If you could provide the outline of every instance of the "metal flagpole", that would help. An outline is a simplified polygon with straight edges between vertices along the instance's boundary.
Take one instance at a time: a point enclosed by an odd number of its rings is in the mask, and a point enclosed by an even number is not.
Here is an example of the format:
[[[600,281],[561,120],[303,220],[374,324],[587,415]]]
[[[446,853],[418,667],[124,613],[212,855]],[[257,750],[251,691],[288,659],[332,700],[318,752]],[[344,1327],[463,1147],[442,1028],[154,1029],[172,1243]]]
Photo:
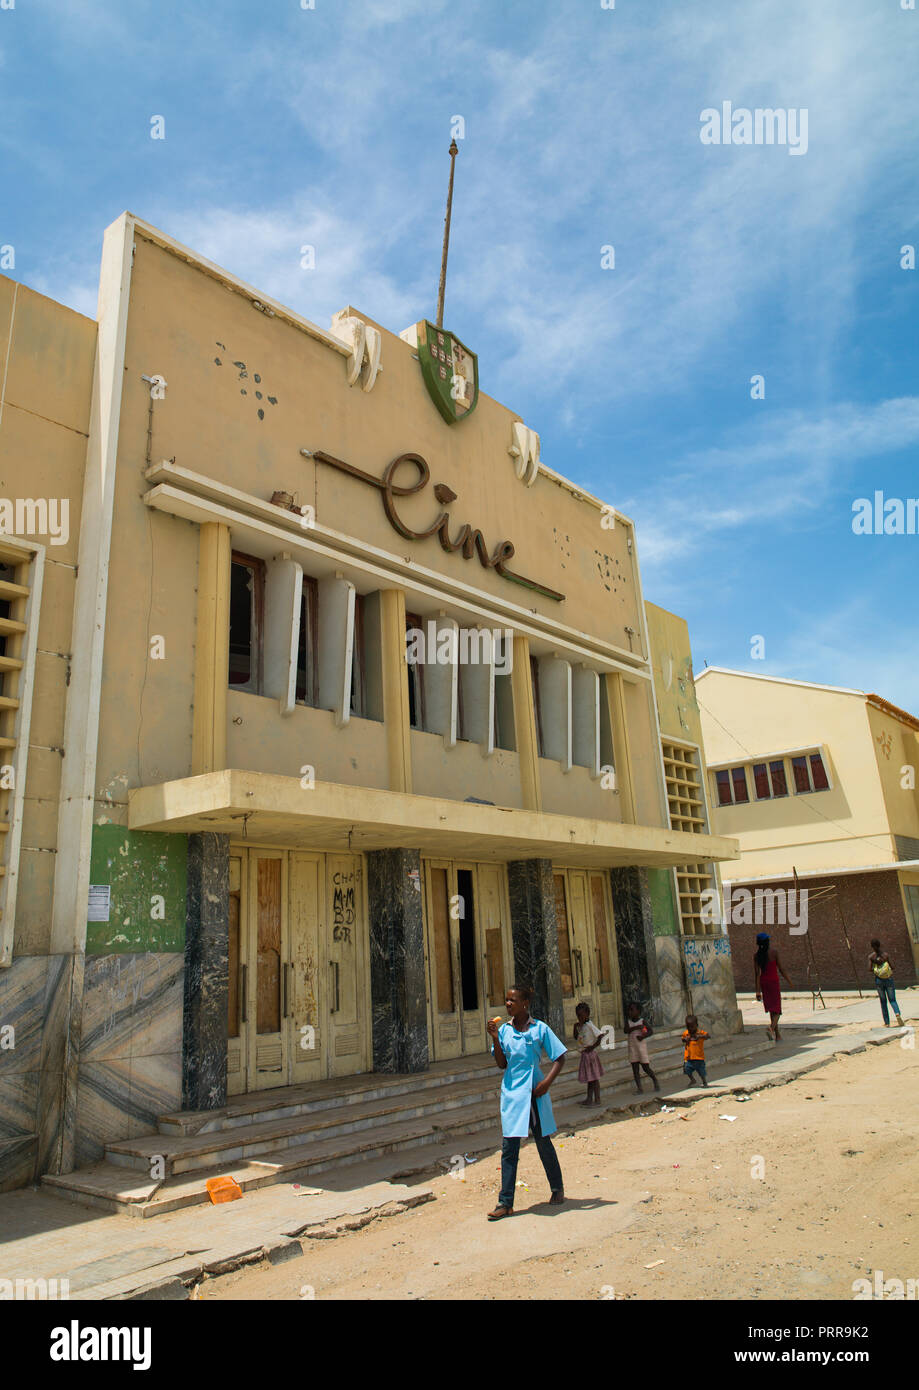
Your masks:
[[[451,164],[445,220],[445,226],[440,277],[436,323],[438,328],[443,328],[443,318],[448,250],[451,220],[455,165],[455,159],[459,149],[454,139],[449,150]]]

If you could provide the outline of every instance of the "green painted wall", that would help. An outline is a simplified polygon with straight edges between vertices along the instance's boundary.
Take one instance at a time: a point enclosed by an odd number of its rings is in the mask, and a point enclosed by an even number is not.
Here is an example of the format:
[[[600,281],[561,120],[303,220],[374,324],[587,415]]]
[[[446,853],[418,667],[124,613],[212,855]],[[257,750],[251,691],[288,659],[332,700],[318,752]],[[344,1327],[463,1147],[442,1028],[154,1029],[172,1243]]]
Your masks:
[[[654,932],[656,936],[679,935],[679,929],[673,894],[672,872],[668,869],[648,869],[647,873],[652,909]]]
[[[87,923],[87,954],[101,954],[135,952],[179,952],[184,950],[185,928],[187,839],[184,835],[147,832],[131,832],[114,824],[93,827],[90,885],[108,885],[111,890],[109,921]]]

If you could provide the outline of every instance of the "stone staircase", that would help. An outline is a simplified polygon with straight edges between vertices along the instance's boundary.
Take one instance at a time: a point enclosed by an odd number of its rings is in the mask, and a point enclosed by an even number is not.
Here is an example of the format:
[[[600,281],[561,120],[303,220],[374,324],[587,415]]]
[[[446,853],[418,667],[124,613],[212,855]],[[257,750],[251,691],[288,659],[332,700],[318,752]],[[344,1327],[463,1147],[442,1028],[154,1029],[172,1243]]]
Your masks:
[[[210,1200],[204,1183],[211,1177],[230,1174],[244,1190],[316,1175],[422,1146],[454,1144],[461,1154],[470,1138],[492,1130],[495,1144],[499,1143],[498,1102],[500,1075],[489,1055],[436,1063],[423,1073],[392,1075],[374,1073],[236,1096],[222,1110],[176,1113],[159,1117],[157,1134],[106,1144],[104,1161],[66,1175],[45,1175],[42,1185],[57,1195],[107,1210],[145,1218]],[[576,1079],[577,1057],[572,1054],[552,1090],[553,1106],[560,1128],[602,1113],[578,1108],[586,1087]],[[736,1061],[773,1046],[759,1035],[714,1036],[707,1045],[710,1073],[723,1061]],[[655,1034],[650,1041],[651,1064],[661,1081],[682,1073],[682,1052],[677,1031]],[[634,1103],[631,1069],[622,1046],[601,1056],[605,1072],[600,1095],[627,1086],[617,1105]],[[645,1100],[653,1096],[649,1079],[644,1077]]]

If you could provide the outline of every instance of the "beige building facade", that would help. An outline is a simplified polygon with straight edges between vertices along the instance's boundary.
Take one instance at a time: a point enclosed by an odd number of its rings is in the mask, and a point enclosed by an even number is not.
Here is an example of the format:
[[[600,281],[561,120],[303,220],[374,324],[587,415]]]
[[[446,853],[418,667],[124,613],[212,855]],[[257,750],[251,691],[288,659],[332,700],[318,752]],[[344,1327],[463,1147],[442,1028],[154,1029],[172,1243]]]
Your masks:
[[[697,676],[715,831],[738,839],[742,857],[724,873],[734,888],[794,890],[794,871],[809,896],[807,932],[794,923],[775,924],[802,988],[810,981],[831,988],[871,983],[866,962],[871,936],[879,936],[894,960],[896,977],[903,985],[915,981],[919,957],[919,720],[876,694],[709,667]],[[737,981],[748,987],[753,936],[770,923],[732,923],[736,959],[743,965]]]
[[[0,1055],[0,1188],[96,1161],[109,1143],[150,1133],[164,1113],[222,1107],[229,1096],[370,1072],[409,1072],[485,1050],[485,1024],[516,977],[534,984],[537,1013],[570,1039],[575,1002],[586,997],[600,1023],[621,1024],[624,999],[636,998],[662,1020],[676,1008],[656,939],[667,881],[693,927],[692,893],[737,847],[710,827],[700,760],[701,814],[673,799],[673,749],[702,748],[695,724],[686,743],[667,694],[660,726],[655,634],[689,660],[687,635],[644,604],[633,523],[541,464],[534,430],[482,391],[463,353],[464,411],[451,423],[420,370],[458,371],[449,338],[424,321],[398,336],[349,307],[324,331],[126,213],[105,234],[97,323],[0,279],[0,338],[6,363],[0,421],[2,475],[3,721],[8,780],[0,949],[0,1020],[14,1040]],[[733,995],[721,979],[710,999],[713,1013],[736,1023]]]

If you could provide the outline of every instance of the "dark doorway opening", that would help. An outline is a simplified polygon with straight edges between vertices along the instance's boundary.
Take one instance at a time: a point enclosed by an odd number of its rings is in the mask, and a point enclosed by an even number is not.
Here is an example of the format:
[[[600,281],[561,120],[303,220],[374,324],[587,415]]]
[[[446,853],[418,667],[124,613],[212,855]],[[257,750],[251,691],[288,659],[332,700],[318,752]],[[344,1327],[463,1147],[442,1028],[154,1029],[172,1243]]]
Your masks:
[[[456,872],[460,912],[459,924],[462,1006],[464,1011],[473,1011],[479,1008],[477,966],[475,946],[475,909],[472,870],[461,869]]]

